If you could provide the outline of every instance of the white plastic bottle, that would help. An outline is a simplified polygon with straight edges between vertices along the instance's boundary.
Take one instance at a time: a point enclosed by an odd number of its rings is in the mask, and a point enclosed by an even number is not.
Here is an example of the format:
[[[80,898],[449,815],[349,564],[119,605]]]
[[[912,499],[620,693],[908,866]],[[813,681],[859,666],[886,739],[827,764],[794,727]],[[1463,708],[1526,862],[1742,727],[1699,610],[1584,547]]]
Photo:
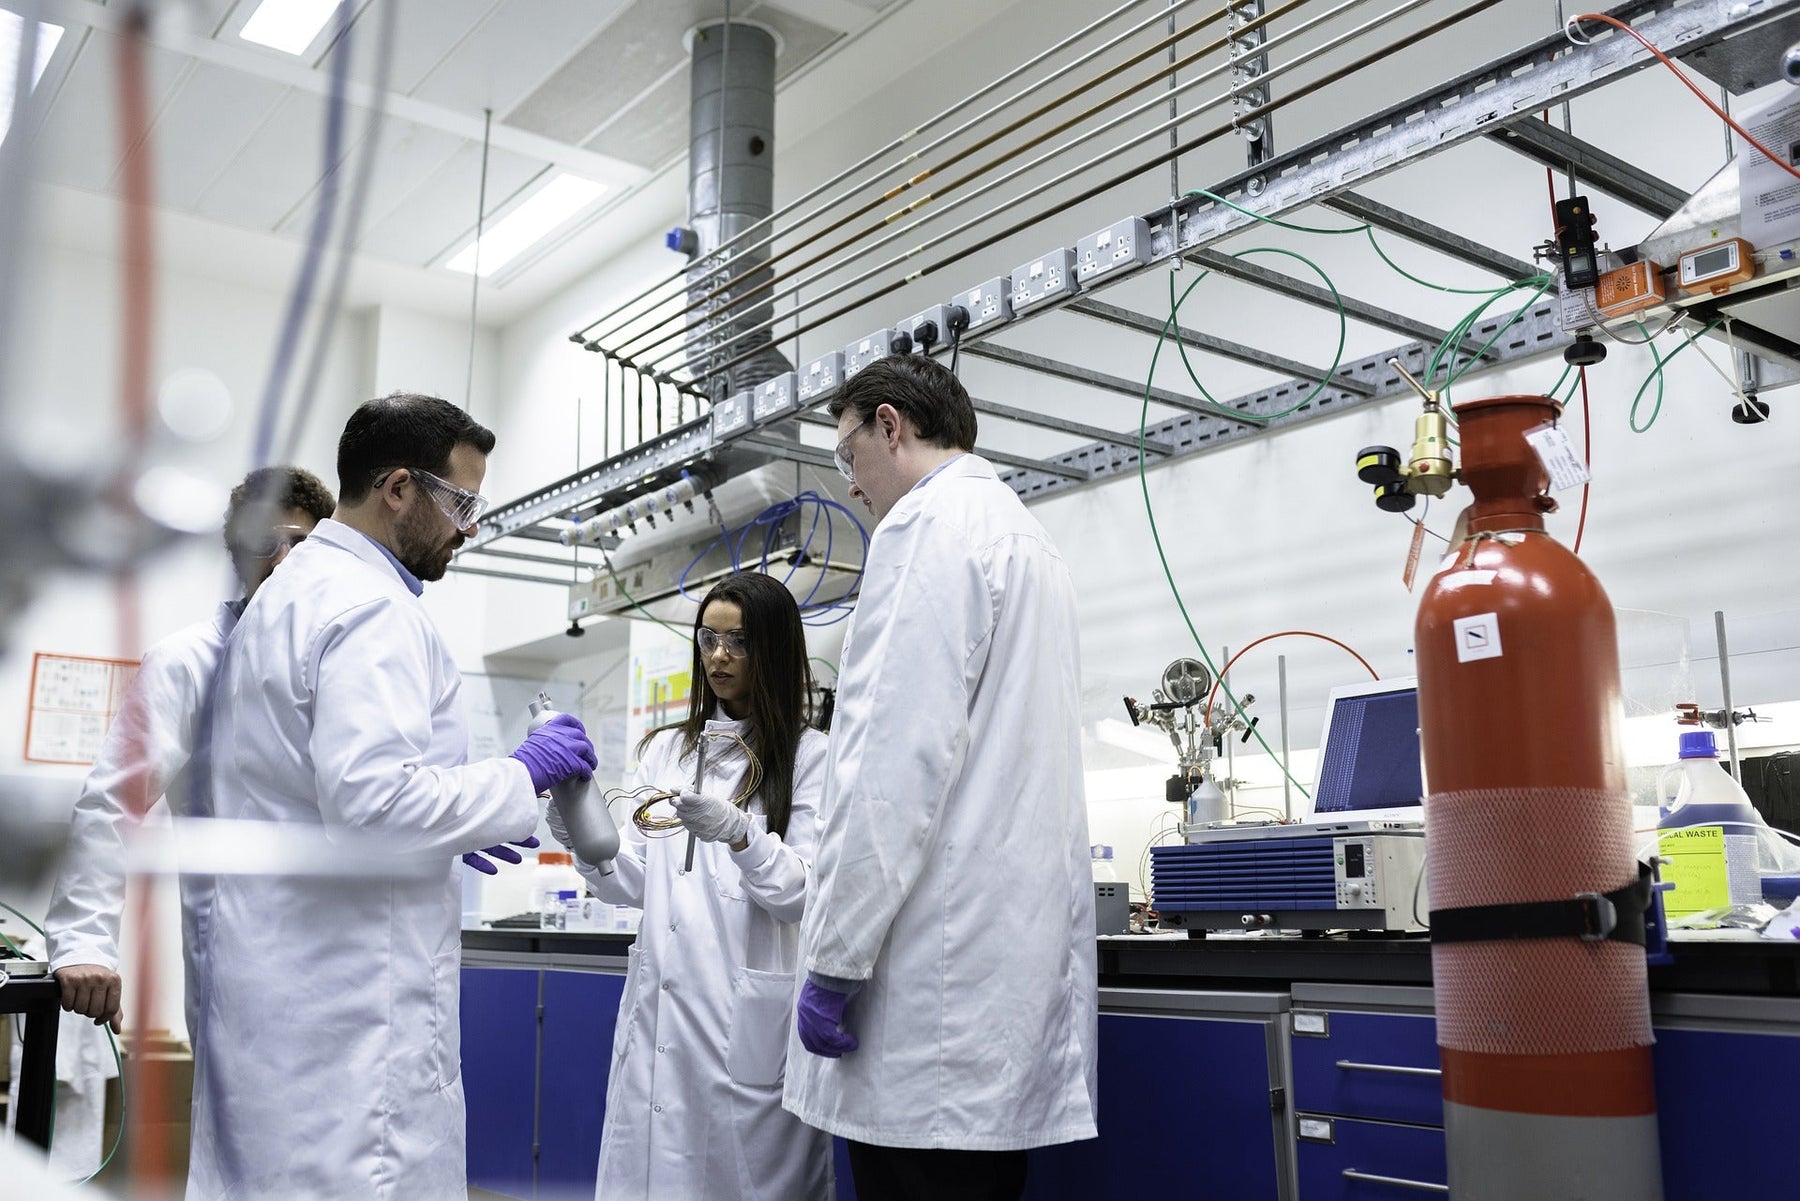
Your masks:
[[[1093,879],[1097,882],[1119,882],[1120,878],[1117,873],[1114,864],[1114,847],[1103,844],[1093,844],[1090,849]]]
[[[532,872],[528,912],[542,912],[546,897],[553,897],[560,891],[571,889],[579,892],[584,883],[574,867],[572,854],[565,851],[540,850],[537,855],[537,865]]]
[[[1749,905],[1762,900],[1757,860],[1759,828],[1765,824],[1739,783],[1721,765],[1712,731],[1693,731],[1680,734],[1678,763],[1665,770],[1658,789],[1665,804],[1659,830],[1666,831],[1717,826],[1721,830],[1731,905]],[[1672,895],[1664,900],[1672,914],[1684,911]],[[1666,856],[1675,848],[1667,836],[1660,841]]]

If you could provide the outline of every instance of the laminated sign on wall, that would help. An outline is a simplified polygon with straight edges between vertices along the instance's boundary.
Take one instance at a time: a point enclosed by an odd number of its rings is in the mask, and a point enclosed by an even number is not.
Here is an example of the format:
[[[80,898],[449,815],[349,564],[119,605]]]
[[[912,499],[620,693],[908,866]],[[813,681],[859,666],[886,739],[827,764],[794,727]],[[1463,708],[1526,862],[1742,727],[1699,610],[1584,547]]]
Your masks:
[[[138,661],[38,653],[34,654],[23,759],[30,762],[82,765],[91,765],[97,757],[107,731],[122,702],[124,693],[139,669]]]

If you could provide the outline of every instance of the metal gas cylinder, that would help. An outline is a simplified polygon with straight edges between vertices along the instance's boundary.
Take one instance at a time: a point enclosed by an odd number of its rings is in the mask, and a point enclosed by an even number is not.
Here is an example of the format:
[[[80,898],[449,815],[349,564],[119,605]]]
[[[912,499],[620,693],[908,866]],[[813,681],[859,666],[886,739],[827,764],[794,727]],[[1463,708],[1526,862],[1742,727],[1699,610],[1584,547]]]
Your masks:
[[[1622,1201],[1661,1197],[1645,956],[1641,945],[1600,936],[1607,895],[1637,879],[1621,733],[1622,711],[1614,611],[1602,586],[1585,564],[1545,531],[1547,473],[1524,434],[1558,416],[1561,406],[1547,397],[1518,395],[1472,400],[1453,407],[1460,423],[1462,479],[1474,493],[1463,537],[1425,589],[1414,628],[1427,785],[1427,837],[1432,910],[1476,912],[1503,924],[1522,911],[1490,908],[1576,902],[1596,914],[1595,930],[1548,937],[1491,936],[1474,941],[1434,942],[1432,956],[1452,1194],[1461,1201]]]
[[[551,786],[550,791],[566,824],[573,850],[578,857],[604,874],[611,874],[620,845],[620,835],[597,783],[591,778],[567,778]],[[556,712],[548,695],[541,691],[528,706],[530,717],[528,729],[534,731],[552,718]]]

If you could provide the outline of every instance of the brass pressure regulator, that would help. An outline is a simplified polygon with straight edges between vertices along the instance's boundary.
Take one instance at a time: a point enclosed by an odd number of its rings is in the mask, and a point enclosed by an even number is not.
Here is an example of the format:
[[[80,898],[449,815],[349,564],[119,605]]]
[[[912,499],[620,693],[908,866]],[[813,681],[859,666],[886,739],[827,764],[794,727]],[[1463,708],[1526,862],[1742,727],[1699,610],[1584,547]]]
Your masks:
[[[1357,478],[1373,487],[1376,506],[1387,512],[1406,512],[1414,506],[1417,496],[1440,497],[1446,494],[1457,476],[1448,433],[1448,418],[1436,392],[1425,389],[1395,357],[1387,361],[1423,400],[1424,408],[1415,421],[1414,438],[1409,457],[1404,460],[1395,448],[1380,445],[1363,448],[1357,455]]]

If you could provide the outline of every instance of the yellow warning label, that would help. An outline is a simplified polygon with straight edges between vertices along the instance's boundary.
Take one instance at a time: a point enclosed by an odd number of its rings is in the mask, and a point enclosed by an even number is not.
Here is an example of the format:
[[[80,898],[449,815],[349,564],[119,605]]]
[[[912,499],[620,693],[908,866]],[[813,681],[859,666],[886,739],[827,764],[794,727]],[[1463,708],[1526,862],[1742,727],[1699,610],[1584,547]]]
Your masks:
[[[1674,887],[1663,894],[1666,916],[1675,918],[1731,904],[1725,834],[1722,827],[1702,825],[1661,831],[1658,856],[1662,859],[1661,878]]]

